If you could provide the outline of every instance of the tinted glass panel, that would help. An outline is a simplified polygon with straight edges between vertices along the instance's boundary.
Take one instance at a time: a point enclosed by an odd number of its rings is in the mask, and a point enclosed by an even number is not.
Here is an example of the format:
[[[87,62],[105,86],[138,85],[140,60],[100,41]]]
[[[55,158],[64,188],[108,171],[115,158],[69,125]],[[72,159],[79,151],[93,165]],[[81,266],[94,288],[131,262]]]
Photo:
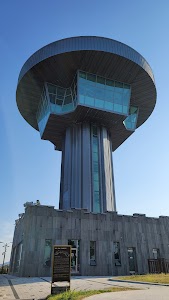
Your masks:
[[[52,94],[49,94],[50,100],[51,103],[55,103],[55,100],[56,96]]]
[[[99,108],[104,108],[104,101],[103,100],[95,99],[95,106]]]
[[[81,71],[79,72],[79,76],[82,78],[86,78],[86,73]]]
[[[64,100],[64,105],[71,103],[72,103],[72,99],[71,95],[67,96],[66,96]]]
[[[113,111],[113,103],[105,101],[105,109]]]
[[[120,114],[124,114],[126,115],[128,111],[131,91],[130,86],[122,83],[120,82],[116,82],[112,80],[104,78],[103,77],[87,73],[86,76],[86,80],[84,74],[83,75],[83,79],[80,74],[79,87],[79,102],[88,106],[95,107],[101,110],[105,110],[114,112]],[[106,102],[110,102],[117,105],[107,104],[108,103]],[[82,98],[85,94],[88,98]],[[123,105],[128,107],[123,109]]]
[[[87,74],[87,80],[94,82],[96,81],[96,75],[91,74]]]
[[[56,93],[56,86],[54,85],[48,84],[48,89],[49,93],[57,94]]]
[[[94,98],[87,96],[85,96],[85,104],[90,106],[94,106]]]
[[[123,121],[123,123],[127,130],[129,130],[134,131],[136,127],[137,123],[138,113],[138,108],[136,107],[132,107],[134,106],[130,107],[130,113],[128,117]]]
[[[107,79],[106,80],[106,85],[113,87],[114,87],[114,81]]]

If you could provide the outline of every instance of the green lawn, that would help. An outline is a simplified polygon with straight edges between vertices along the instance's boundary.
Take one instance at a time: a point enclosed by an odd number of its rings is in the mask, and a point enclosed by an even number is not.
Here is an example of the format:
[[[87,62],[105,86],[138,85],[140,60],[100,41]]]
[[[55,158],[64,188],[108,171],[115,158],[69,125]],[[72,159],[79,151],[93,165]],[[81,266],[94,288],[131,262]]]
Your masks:
[[[117,279],[122,280],[136,281],[145,282],[158,283],[169,284],[169,274],[165,274],[161,273],[163,274],[152,274],[140,275],[124,276],[120,277],[116,277]]]
[[[51,295],[47,297],[47,300],[81,300],[92,295],[104,293],[109,292],[115,292],[122,291],[133,290],[132,288],[118,287],[113,287],[109,289],[100,290],[96,290],[82,291],[70,291],[62,293],[58,295]]]

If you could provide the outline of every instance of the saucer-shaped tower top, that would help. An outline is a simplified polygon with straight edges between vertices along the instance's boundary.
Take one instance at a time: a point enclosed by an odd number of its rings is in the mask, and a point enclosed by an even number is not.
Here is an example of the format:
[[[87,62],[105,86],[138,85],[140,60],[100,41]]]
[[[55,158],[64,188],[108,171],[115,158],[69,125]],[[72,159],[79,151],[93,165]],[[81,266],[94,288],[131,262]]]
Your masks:
[[[40,131],[41,137],[52,142],[58,150],[62,150],[63,137],[67,128],[76,124],[88,122],[104,126],[108,129],[111,137],[113,151],[117,149],[134,131],[138,127],[144,123],[153,111],[156,100],[156,90],[152,71],[148,63],[140,54],[130,47],[120,42],[108,38],[89,36],[82,36],[64,39],[54,42],[42,48],[30,57],[26,62],[20,72],[17,89],[17,104],[20,112],[26,121],[36,129]]]
[[[42,139],[51,141],[57,150],[62,150],[60,201],[59,208],[64,209],[70,209],[75,208],[86,209],[91,212],[100,213],[108,211],[116,211],[115,193],[113,172],[112,151],[116,150],[150,115],[154,109],[156,98],[156,90],[152,70],[144,58],[133,49],[117,41],[100,37],[89,37],[84,36],[64,39],[45,46],[30,57],[23,67],[20,73],[17,90],[17,104],[22,115],[29,124],[39,131]]]

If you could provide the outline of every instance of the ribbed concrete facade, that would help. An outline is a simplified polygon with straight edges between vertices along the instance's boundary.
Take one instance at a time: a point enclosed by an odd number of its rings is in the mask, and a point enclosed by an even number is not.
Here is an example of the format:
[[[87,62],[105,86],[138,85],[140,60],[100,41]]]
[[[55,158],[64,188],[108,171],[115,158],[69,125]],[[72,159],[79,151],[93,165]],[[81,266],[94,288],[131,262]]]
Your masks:
[[[131,248],[135,248],[136,273],[141,274],[148,273],[148,259],[153,257],[153,249],[158,249],[161,258],[169,259],[169,217],[149,218],[144,215],[134,214],[133,216],[121,215],[111,212],[100,214],[89,213],[84,210],[75,210],[67,211],[57,210],[53,207],[41,206],[31,206],[26,208],[26,212],[17,222],[15,229],[11,260],[11,273],[20,276],[51,276],[51,270],[50,265],[46,266],[44,262],[45,248],[45,241],[50,239],[53,245],[68,244],[68,240],[78,240],[80,245],[79,258],[79,275],[89,275],[93,276],[100,275],[124,275],[129,274],[130,270],[129,255]],[[90,242],[95,240],[96,246],[96,264],[91,266],[90,259]],[[116,265],[115,261],[113,245],[116,241],[119,243],[121,265]],[[20,255],[16,255],[18,249],[22,244],[22,250]]]
[[[86,209],[90,212],[94,211],[94,184],[93,184],[95,173],[94,175],[93,155],[94,157],[93,148],[93,127],[97,132],[96,140],[98,149],[98,172],[98,176],[100,212],[111,211],[116,211],[114,182],[112,158],[112,144],[110,136],[107,129],[104,127],[94,126],[93,124],[83,123],[74,126],[67,129],[65,139],[63,143],[62,158],[61,183],[60,200],[60,209],[64,209],[79,208]]]

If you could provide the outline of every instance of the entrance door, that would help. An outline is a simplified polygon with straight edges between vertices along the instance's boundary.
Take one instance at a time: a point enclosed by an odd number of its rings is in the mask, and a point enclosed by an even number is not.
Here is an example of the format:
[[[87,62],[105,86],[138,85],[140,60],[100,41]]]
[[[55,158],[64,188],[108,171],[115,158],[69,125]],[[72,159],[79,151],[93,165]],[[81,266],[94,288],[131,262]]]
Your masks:
[[[131,247],[132,248],[128,248],[128,254],[129,270],[130,274],[135,274],[137,271],[137,266],[136,257],[136,253],[135,248]]]
[[[80,267],[80,241],[78,240],[68,240],[68,245],[71,245],[72,248],[71,249],[72,254],[71,257],[71,273],[79,273]]]
[[[77,273],[78,271],[78,258],[77,260],[78,256],[77,248],[72,248],[71,253],[71,273]]]

